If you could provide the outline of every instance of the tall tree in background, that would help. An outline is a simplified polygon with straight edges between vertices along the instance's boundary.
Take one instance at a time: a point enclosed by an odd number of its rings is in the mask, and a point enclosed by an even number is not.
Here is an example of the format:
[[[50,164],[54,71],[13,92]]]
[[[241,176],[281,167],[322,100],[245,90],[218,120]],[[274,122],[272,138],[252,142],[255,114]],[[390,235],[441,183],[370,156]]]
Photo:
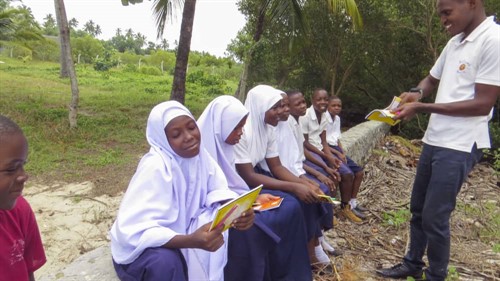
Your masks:
[[[69,107],[69,122],[72,129],[77,127],[77,117],[79,98],[79,92],[77,79],[72,57],[70,42],[69,29],[65,8],[64,1],[62,0],[54,0],[57,20],[59,27],[61,47],[61,77],[66,77],[62,75],[62,69],[64,64],[69,74],[71,85],[72,98]]]
[[[287,18],[296,21],[297,25],[303,26],[301,10],[303,6],[299,0],[257,0],[256,11],[250,15],[249,21],[252,22],[253,30],[252,42],[245,55],[244,61],[244,65],[237,91],[235,96],[241,100],[244,100],[246,96],[247,82],[251,66],[252,58],[264,31],[265,26],[271,22],[281,19],[285,15],[292,15]],[[328,5],[331,11],[339,15],[347,14],[350,18],[356,28],[361,28],[363,24],[362,19],[357,6],[355,0],[324,0]],[[247,6],[251,0],[242,0],[239,7]],[[289,26],[296,25],[292,21]]]
[[[188,62],[192,33],[196,4],[196,0],[184,0],[183,13],[178,48],[177,47],[176,63],[174,73],[174,79],[170,99],[179,101],[180,103],[184,104],[185,98],[185,85]],[[174,9],[182,5],[182,1],[172,0],[155,0],[153,8],[157,26],[157,37],[161,39],[165,28],[166,21],[171,18]],[[141,3],[143,0],[121,0],[123,5]]]

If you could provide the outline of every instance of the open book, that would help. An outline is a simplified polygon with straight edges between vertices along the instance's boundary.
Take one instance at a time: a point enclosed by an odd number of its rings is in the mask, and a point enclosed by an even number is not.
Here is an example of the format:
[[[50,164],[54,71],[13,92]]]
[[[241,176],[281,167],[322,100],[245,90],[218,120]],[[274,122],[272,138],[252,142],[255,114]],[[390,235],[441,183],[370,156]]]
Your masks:
[[[263,186],[264,185],[259,185],[253,189],[228,202],[218,207],[217,212],[210,228],[210,232],[213,229],[218,227],[223,224],[224,226],[223,232],[230,227],[233,220],[241,216],[242,213],[251,208],[253,204],[258,196]]]
[[[392,101],[390,105],[384,109],[376,109],[370,112],[365,118],[365,119],[384,122],[392,126],[396,125],[401,121],[399,120],[395,120],[392,118],[396,116],[396,115],[390,111],[395,109],[398,107],[401,100],[399,97],[394,96]]]
[[[267,202],[260,204],[254,204],[253,207],[254,211],[258,211],[260,212],[274,209],[279,208],[284,198],[280,197],[276,199],[275,200],[271,200]]]
[[[326,203],[328,203],[336,205],[340,205],[342,203],[335,198],[327,195],[318,195],[319,198],[321,202]]]

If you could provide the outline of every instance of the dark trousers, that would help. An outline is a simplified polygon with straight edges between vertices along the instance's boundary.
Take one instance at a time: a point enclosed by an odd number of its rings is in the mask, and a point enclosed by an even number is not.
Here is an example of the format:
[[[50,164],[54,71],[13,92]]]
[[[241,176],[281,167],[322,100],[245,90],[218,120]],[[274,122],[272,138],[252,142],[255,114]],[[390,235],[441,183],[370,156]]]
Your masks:
[[[422,258],[426,249],[429,262],[429,266],[426,272],[427,280],[442,280],[446,279],[450,253],[450,232],[449,221],[451,213],[455,209],[457,195],[467,174],[467,167],[470,160],[470,153],[424,144],[418,165],[411,197],[410,208],[412,215],[410,226],[410,245],[409,250],[404,258],[404,262],[412,269],[421,269],[424,265]]]
[[[188,281],[187,266],[185,260],[179,249],[169,249],[161,247],[156,248],[147,248],[136,260],[131,263],[126,265],[118,264],[113,261],[114,267],[118,277],[122,281],[155,281],[159,280],[172,281]]]

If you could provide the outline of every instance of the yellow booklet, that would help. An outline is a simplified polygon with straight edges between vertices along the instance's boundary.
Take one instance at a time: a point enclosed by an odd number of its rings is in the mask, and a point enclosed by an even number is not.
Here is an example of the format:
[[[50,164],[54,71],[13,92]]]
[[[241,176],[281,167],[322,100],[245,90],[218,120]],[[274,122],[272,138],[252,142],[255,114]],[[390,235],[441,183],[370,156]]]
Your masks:
[[[398,107],[401,100],[399,97],[394,96],[392,101],[390,105],[384,109],[376,109],[370,112],[365,118],[365,119],[384,122],[392,126],[396,125],[401,121],[399,120],[395,120],[392,118],[396,116],[396,115],[390,111],[395,109]]]
[[[259,185],[253,189],[226,203],[217,208],[217,212],[211,226],[209,231],[213,229],[218,227],[223,224],[224,226],[223,231],[227,230],[231,225],[234,219],[240,217],[243,212],[251,208],[253,204],[258,196],[263,186],[264,185]]]
[[[321,202],[326,203],[328,203],[336,205],[340,205],[342,203],[335,198],[327,195],[318,195],[318,198],[319,197]]]

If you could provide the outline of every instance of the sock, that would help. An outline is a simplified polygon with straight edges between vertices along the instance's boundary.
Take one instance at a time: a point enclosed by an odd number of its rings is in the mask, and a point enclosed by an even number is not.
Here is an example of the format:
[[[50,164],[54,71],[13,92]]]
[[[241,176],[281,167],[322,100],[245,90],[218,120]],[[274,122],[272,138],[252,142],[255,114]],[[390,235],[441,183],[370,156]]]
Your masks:
[[[350,201],[351,209],[353,209],[357,207],[357,200],[356,198],[352,198]]]
[[[319,263],[329,263],[331,262],[329,257],[328,256],[324,251],[321,245],[315,246],[315,255]]]

